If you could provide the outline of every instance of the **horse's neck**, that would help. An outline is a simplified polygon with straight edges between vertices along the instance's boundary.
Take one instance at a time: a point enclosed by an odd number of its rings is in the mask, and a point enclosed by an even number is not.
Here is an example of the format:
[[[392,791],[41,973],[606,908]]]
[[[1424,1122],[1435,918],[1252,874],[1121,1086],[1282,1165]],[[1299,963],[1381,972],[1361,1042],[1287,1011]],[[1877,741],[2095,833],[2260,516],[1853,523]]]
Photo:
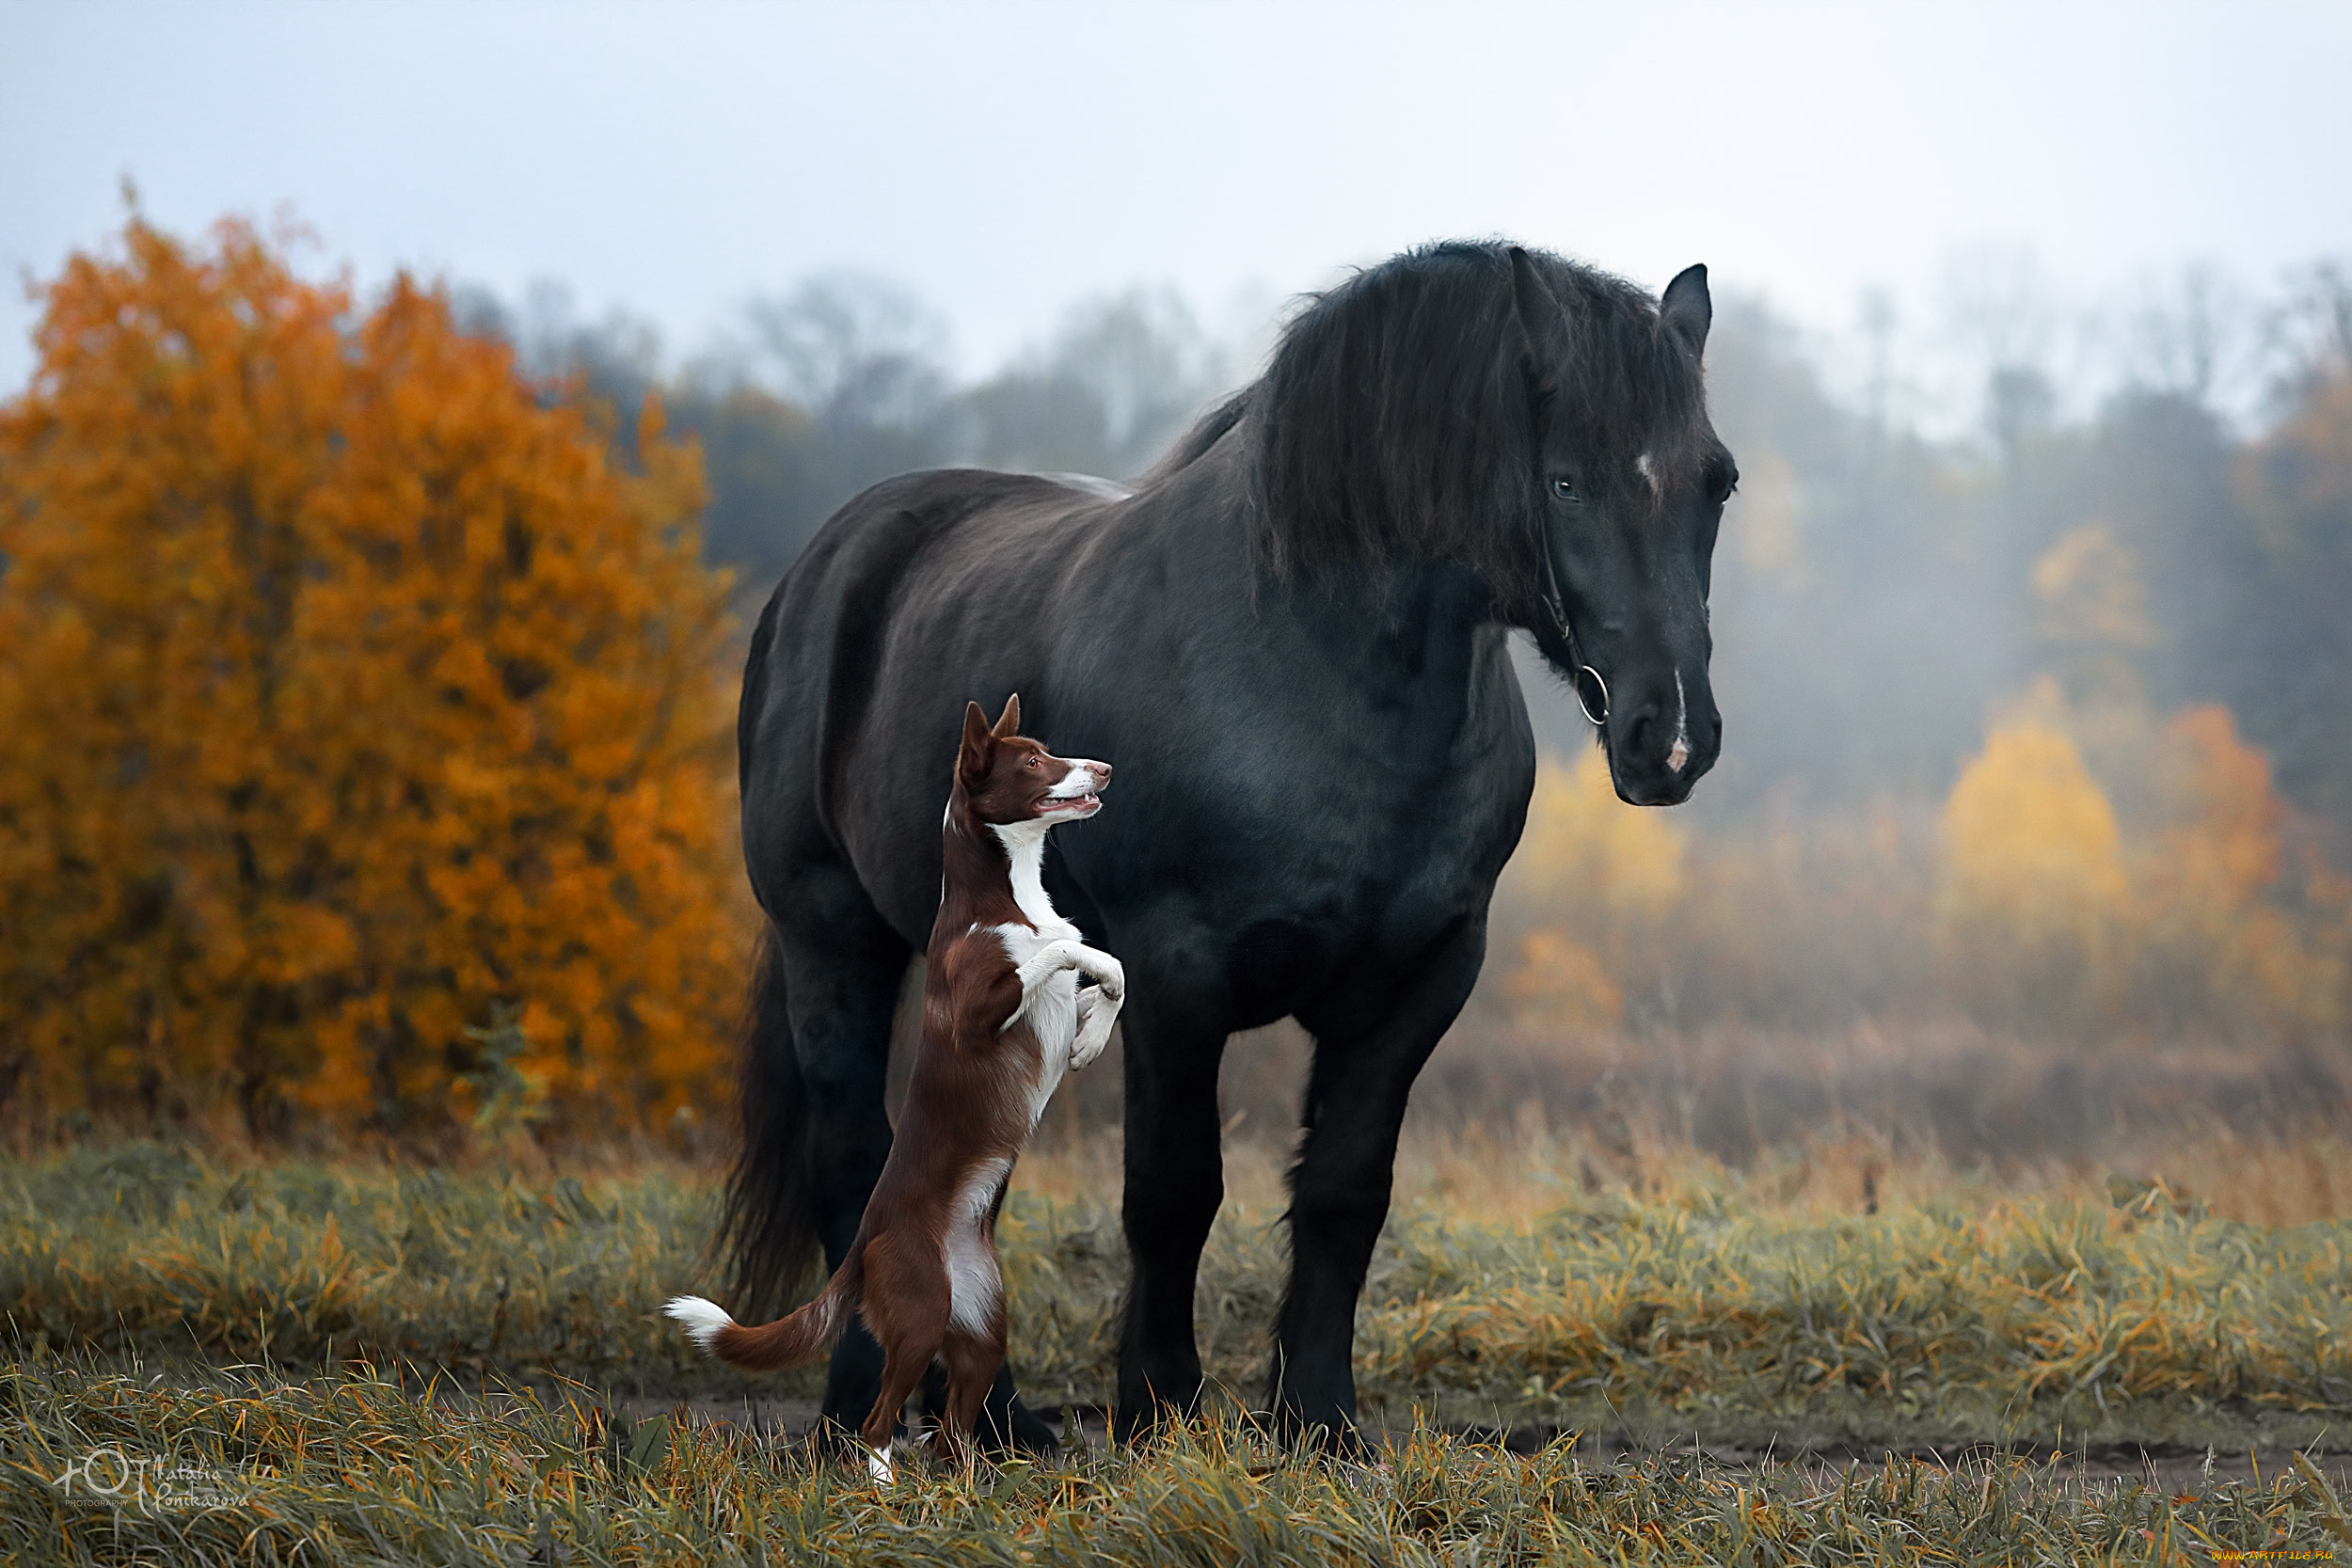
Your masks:
[[[1495,622],[1492,593],[1471,570],[1451,562],[1411,561],[1349,568],[1336,588],[1304,567],[1286,573],[1275,569],[1261,503],[1218,504],[1222,496],[1252,490],[1245,475],[1255,416],[1244,418],[1195,464],[1160,482],[1170,490],[1200,483],[1209,494],[1191,499],[1171,493],[1147,513],[1130,513],[1158,536],[1170,582],[1183,585],[1178,612],[1199,638],[1213,641],[1236,635],[1257,641],[1299,636],[1322,649],[1331,662],[1350,670],[1387,665],[1399,675],[1454,668],[1454,650],[1467,651],[1477,630]],[[1239,624],[1226,622],[1219,610],[1239,617]]]

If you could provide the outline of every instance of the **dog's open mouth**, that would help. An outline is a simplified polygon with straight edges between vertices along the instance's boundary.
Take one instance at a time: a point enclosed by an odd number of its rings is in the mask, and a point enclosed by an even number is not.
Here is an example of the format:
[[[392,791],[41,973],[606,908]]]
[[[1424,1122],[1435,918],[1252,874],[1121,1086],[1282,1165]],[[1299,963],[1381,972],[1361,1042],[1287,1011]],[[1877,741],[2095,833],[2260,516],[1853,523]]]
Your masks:
[[[1073,812],[1088,816],[1101,808],[1100,796],[1092,791],[1078,796],[1062,798],[1048,797],[1041,802],[1041,814],[1069,813]]]

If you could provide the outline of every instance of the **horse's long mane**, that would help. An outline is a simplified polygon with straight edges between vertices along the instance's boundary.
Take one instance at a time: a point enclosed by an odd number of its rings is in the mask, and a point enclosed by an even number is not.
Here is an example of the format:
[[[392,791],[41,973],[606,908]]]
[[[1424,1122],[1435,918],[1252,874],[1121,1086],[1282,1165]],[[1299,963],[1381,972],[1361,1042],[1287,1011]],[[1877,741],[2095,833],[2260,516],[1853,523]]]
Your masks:
[[[1169,471],[1255,414],[1255,474],[1270,560],[1278,572],[1417,558],[1453,560],[1476,569],[1505,602],[1528,603],[1534,594],[1541,479],[1531,467],[1539,398],[1552,399],[1551,418],[1571,420],[1580,449],[1604,459],[1580,480],[1598,491],[1626,485],[1638,452],[1671,460],[1705,424],[1699,363],[1661,325],[1657,302],[1632,283],[1544,251],[1524,253],[1563,310],[1567,352],[1538,355],[1517,309],[1509,245],[1499,241],[1435,243],[1362,272],[1312,300],[1285,328],[1265,375],[1203,419],[1161,467]]]

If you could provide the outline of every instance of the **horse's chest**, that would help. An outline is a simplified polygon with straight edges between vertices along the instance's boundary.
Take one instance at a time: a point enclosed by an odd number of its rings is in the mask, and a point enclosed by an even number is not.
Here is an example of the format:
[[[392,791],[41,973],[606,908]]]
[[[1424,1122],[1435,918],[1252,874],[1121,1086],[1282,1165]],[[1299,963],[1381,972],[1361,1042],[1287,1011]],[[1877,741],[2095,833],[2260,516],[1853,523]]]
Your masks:
[[[1295,832],[1284,848],[1298,873],[1295,886],[1303,901],[1336,899],[1344,906],[1387,909],[1398,900],[1449,895],[1459,899],[1479,899],[1515,844],[1523,816],[1526,791],[1510,768],[1483,757],[1466,766],[1442,758],[1411,771],[1365,766],[1343,784],[1309,795],[1313,809],[1298,812]]]
[[[1219,812],[1230,827],[1210,841],[1233,850],[1216,910],[1235,935],[1232,963],[1254,995],[1257,976],[1277,969],[1296,976],[1337,967],[1407,962],[1484,906],[1521,829],[1534,773],[1534,747],[1505,689],[1442,722],[1409,722],[1406,713],[1382,714],[1383,722],[1322,732],[1321,766],[1286,768],[1263,789],[1223,790],[1206,809]]]

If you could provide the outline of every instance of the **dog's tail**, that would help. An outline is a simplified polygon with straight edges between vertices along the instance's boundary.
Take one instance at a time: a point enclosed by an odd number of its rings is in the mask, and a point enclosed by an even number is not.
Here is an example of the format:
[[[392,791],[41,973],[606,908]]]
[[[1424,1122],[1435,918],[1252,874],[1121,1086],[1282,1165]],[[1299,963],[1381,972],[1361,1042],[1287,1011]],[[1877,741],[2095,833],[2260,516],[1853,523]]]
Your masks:
[[[666,1315],[681,1323],[699,1346],[726,1364],[747,1371],[767,1371],[798,1365],[817,1358],[830,1350],[862,1294],[862,1258],[854,1252],[816,1297],[785,1318],[757,1327],[741,1326],[720,1306],[702,1297],[683,1296],[672,1299],[664,1308]]]

